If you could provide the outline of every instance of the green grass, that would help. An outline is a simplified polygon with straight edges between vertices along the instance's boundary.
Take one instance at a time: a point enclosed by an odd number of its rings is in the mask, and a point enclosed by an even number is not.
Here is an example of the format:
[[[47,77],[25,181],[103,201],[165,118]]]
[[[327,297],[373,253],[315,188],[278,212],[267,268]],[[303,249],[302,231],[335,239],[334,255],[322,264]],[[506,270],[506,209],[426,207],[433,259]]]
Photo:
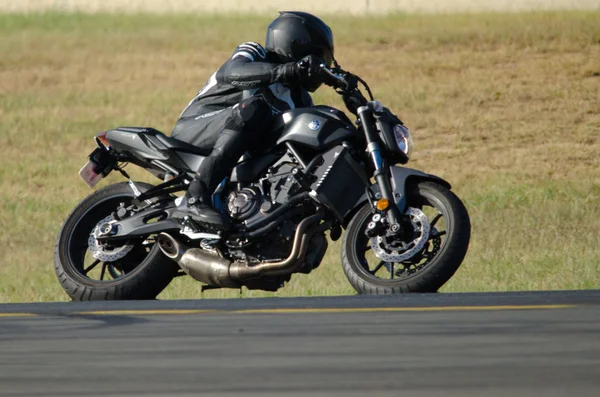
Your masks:
[[[336,36],[336,56],[343,66],[367,79],[378,99],[397,112],[413,131],[417,146],[411,166],[447,178],[470,211],[473,227],[472,244],[463,266],[442,291],[477,291],[600,288],[600,28],[598,12],[393,16],[378,18],[329,17]],[[0,246],[0,302],[66,300],[52,270],[53,244],[62,222],[74,205],[90,192],[76,174],[93,148],[92,135],[118,125],[148,125],[169,133],[183,107],[239,42],[262,39],[270,16],[250,18],[221,16],[91,15],[49,13],[25,15],[0,15]],[[352,294],[339,263],[338,245],[333,244],[321,268],[309,275],[296,276],[277,296]],[[201,297],[199,283],[180,277],[160,297],[165,299]],[[316,102],[343,106],[334,93],[322,88],[315,97]],[[239,291],[210,291],[206,297],[236,297]],[[133,172],[136,178],[153,181],[141,172]],[[242,296],[259,296],[263,293],[244,291]],[[102,184],[120,180],[115,174]]]

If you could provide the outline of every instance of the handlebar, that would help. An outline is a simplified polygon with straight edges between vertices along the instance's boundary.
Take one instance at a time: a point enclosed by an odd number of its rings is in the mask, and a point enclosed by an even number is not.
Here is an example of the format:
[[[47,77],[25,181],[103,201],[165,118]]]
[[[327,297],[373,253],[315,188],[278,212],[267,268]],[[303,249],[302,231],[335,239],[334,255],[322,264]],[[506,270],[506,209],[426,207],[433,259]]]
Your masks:
[[[342,95],[345,103],[349,110],[355,114],[358,107],[366,104],[367,100],[358,87],[358,83],[362,84],[366,90],[371,100],[373,100],[373,95],[367,83],[358,76],[346,71],[342,70],[340,66],[336,63],[333,69],[322,63],[319,66],[321,72],[325,74],[330,79],[325,79],[325,84],[334,88],[338,94]],[[301,60],[299,64],[300,67],[306,69],[309,65],[305,60]]]

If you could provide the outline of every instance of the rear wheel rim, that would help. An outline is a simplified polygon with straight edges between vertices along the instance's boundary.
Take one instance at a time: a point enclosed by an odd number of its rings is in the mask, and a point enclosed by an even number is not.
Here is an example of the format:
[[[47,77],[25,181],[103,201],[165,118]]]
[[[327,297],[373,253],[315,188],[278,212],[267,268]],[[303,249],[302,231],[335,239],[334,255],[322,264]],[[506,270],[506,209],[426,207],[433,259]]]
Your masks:
[[[151,238],[130,243],[135,245],[124,257],[113,262],[104,262],[93,257],[88,248],[88,239],[90,234],[95,228],[97,224],[109,214],[117,209],[120,203],[130,201],[134,196],[122,194],[109,197],[96,203],[77,219],[69,234],[66,252],[66,263],[79,279],[87,283],[100,284],[104,285],[130,277],[140,269],[143,263],[157,248]]]

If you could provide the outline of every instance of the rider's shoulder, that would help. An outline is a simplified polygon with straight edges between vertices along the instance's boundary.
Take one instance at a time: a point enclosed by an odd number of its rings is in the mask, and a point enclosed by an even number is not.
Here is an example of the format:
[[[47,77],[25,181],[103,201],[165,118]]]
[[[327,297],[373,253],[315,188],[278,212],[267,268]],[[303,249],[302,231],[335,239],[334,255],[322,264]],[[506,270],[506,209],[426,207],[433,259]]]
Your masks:
[[[254,42],[244,42],[236,47],[233,53],[232,58],[240,57],[244,57],[252,61],[263,61],[266,57],[266,51],[263,46],[258,43]]]

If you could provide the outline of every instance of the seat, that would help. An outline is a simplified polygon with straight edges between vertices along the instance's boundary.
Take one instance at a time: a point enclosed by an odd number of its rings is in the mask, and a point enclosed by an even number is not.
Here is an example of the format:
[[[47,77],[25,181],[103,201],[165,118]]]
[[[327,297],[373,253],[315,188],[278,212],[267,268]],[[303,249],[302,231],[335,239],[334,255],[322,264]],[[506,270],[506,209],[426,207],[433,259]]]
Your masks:
[[[172,150],[185,152],[205,156],[210,156],[211,150],[202,149],[190,144],[165,135],[165,134],[153,128],[147,127],[119,127],[117,130],[128,132],[140,133],[154,137],[167,148]]]
[[[173,150],[186,152],[196,154],[203,156],[209,156],[212,150],[202,149],[198,147],[177,139],[169,137],[161,133],[156,135],[157,139],[161,141],[164,145]]]

